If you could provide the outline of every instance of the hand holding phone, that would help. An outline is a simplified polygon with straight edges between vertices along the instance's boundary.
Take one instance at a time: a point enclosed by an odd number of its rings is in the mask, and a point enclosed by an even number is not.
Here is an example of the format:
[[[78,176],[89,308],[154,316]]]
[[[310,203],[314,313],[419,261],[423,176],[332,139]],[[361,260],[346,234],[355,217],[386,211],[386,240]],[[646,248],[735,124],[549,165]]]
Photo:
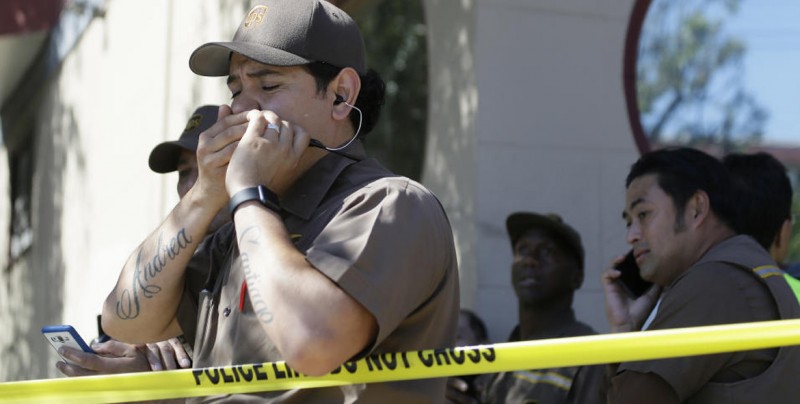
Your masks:
[[[645,293],[652,285],[652,283],[643,279],[640,274],[640,270],[637,264],[632,249],[626,255],[623,261],[614,268],[622,273],[619,279],[625,287],[634,297],[638,297]]]
[[[42,332],[48,342],[56,351],[56,353],[61,346],[66,346],[89,353],[95,353],[86,343],[72,326],[68,325],[56,325],[54,326],[46,326],[42,328]],[[68,360],[59,354],[64,361],[69,363]]]

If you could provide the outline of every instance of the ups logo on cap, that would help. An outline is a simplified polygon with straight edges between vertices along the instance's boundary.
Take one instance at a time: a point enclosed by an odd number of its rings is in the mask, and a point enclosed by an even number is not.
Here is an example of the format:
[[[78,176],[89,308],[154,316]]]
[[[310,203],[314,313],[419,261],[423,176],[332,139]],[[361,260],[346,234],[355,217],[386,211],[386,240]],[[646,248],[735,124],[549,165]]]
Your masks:
[[[264,16],[268,10],[268,6],[258,5],[253,8],[248,14],[244,22],[244,27],[248,28],[252,25],[256,24],[260,24],[263,20]]]
[[[183,133],[185,133],[195,129],[200,125],[202,119],[202,115],[198,114],[194,114],[187,123],[186,127],[184,129]]]

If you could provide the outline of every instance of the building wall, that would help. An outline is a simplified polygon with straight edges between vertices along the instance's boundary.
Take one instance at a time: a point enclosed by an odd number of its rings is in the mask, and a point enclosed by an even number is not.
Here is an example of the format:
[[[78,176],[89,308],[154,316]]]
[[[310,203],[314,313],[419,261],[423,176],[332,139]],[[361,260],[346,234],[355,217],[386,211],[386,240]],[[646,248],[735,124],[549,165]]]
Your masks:
[[[475,38],[475,4],[470,1],[460,2],[441,0],[424,0],[428,32],[429,99],[428,108],[428,136],[422,182],[436,193],[448,214],[453,229],[459,256],[462,307],[474,307],[478,282],[476,268],[476,243],[479,237],[475,213],[478,167],[476,163],[476,119],[478,104],[478,91],[475,74],[476,62],[474,46]]]
[[[199,78],[188,70],[188,57],[201,43],[231,36],[247,6],[243,1],[145,0],[115,0],[105,2],[105,15],[93,20],[56,72],[42,83],[31,83],[27,90],[36,90],[36,100],[26,107],[33,110],[38,145],[33,198],[34,243],[25,258],[0,275],[0,322],[12,331],[0,334],[0,380],[32,379],[61,375],[54,367],[58,355],[46,346],[39,329],[45,324],[72,324],[87,340],[97,336],[96,317],[125,260],[145,236],[156,227],[177,200],[177,174],[156,175],[146,165],[151,148],[161,141],[177,139],[194,107],[206,103],[221,103],[229,99],[223,78]],[[8,201],[8,165],[1,166],[3,201]],[[8,213],[4,203],[1,221],[8,230]]]
[[[517,319],[516,299],[510,284],[511,249],[505,231],[505,216],[516,210],[558,213],[582,235],[586,251],[585,282],[575,299],[576,315],[600,331],[607,331],[599,274],[616,254],[625,252],[624,229],[620,216],[623,203],[623,180],[629,166],[638,155],[627,122],[622,83],[622,61],[627,20],[633,0],[564,1],[560,0],[494,0],[458,2],[429,0],[425,2],[430,26],[431,86],[429,144],[424,181],[442,197],[456,229],[461,261],[463,306],[473,308],[486,321],[493,341],[504,341]]]
[[[577,316],[605,331],[599,273],[612,256],[625,250],[620,216],[623,176],[636,155],[625,112],[621,78],[624,35],[632,0],[468,0],[464,1],[424,0],[429,30],[430,99],[429,136],[423,181],[439,195],[452,221],[460,257],[463,306],[474,308],[488,323],[493,340],[503,340],[516,320],[515,300],[508,278],[511,256],[503,225],[506,214],[516,210],[557,211],[583,235],[587,253],[586,282],[576,298]],[[0,274],[0,322],[8,330],[0,335],[0,381],[59,376],[53,365],[57,359],[38,333],[42,325],[70,323],[88,340],[96,335],[95,318],[125,259],[176,203],[175,174],[157,175],[148,170],[146,160],[153,145],[177,136],[196,105],[228,102],[223,78],[199,78],[188,70],[188,56],[200,43],[231,37],[247,7],[243,0],[106,0],[104,16],[94,19],[55,74],[29,86],[37,95],[28,107],[35,115],[39,157],[34,178],[34,245],[24,260]],[[5,152],[0,154],[0,190],[8,201],[8,175]],[[0,225],[8,229],[8,207],[0,204]]]

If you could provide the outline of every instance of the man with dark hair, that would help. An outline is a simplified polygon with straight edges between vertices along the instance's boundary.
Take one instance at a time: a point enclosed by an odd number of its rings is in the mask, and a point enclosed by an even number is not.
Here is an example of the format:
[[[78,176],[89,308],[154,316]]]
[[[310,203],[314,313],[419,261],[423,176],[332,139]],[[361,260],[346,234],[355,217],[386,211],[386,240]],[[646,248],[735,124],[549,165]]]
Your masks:
[[[613,332],[674,328],[795,318],[800,317],[797,300],[771,257],[750,236],[736,235],[730,176],[721,162],[700,151],[688,148],[661,149],[645,154],[632,166],[626,181],[626,195],[623,216],[628,227],[627,241],[632,247],[642,278],[657,284],[635,300],[618,281],[620,272],[612,268],[606,270],[603,277],[607,313]],[[745,402],[787,403],[796,401],[796,384],[788,375],[800,373],[800,353],[797,347],[780,348],[623,363],[615,370],[609,390],[609,403]],[[618,257],[612,264],[619,264],[623,257]]]
[[[791,212],[793,190],[784,165],[769,153],[760,152],[755,154],[734,153],[726,155],[722,160],[731,175],[734,193],[732,200],[736,201],[738,229],[740,233],[752,236],[760,245],[766,249],[778,264],[782,264],[787,256],[792,227]]]
[[[369,354],[452,347],[459,308],[458,270],[452,232],[442,205],[430,191],[410,179],[395,175],[365,156],[361,138],[374,127],[383,100],[384,84],[376,73],[366,68],[363,39],[357,26],[347,14],[323,0],[262,0],[253,7],[241,23],[232,41],[201,45],[190,57],[190,69],[203,76],[225,76],[232,95],[231,106],[221,105],[217,123],[201,135],[198,148],[199,179],[165,221],[130,256],[104,306],[103,327],[112,337],[134,342],[161,340],[180,334],[196,318],[194,367],[282,361],[304,375],[321,375],[338,369],[344,362]],[[445,378],[264,393],[247,399],[301,402],[436,402],[444,399]],[[198,311],[180,303],[187,273],[200,264],[209,267],[210,275],[202,290],[194,290]],[[232,220],[195,251],[215,213],[227,205]],[[245,397],[223,398],[242,403]]]
[[[511,280],[518,301],[519,323],[510,336],[509,341],[519,341],[578,336],[596,334],[594,329],[576,319],[572,306],[575,291],[581,287],[584,279],[584,249],[579,234],[556,214],[544,215],[526,212],[516,212],[507,217],[506,226],[513,253]],[[572,366],[552,369],[520,370],[500,373],[494,376],[484,394],[483,403],[517,403],[530,402],[553,403],[600,403],[604,401],[604,366]]]
[[[473,345],[484,344],[488,342],[488,333],[484,322],[476,313],[471,310],[462,308],[459,313],[458,329],[456,335],[456,346],[469,346]]]
[[[481,381],[486,379],[484,374],[479,375],[466,375],[456,376],[448,378],[446,393],[447,403],[452,404],[464,404],[477,403],[483,388]],[[456,347],[472,346],[489,343],[488,333],[484,322],[476,313],[468,309],[462,308],[459,313],[459,317],[455,345]]]

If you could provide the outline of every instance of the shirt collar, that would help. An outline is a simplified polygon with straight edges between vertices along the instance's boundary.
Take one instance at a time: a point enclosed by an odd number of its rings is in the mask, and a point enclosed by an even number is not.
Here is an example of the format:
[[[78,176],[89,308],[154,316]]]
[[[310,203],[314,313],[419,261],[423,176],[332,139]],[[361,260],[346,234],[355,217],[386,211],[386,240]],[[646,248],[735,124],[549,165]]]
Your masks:
[[[307,221],[313,212],[320,204],[339,176],[347,167],[366,157],[362,142],[354,142],[342,152],[354,158],[348,158],[331,152],[316,163],[304,174],[297,181],[281,199],[281,208],[291,214]]]
[[[725,240],[717,244],[707,251],[693,266],[708,262],[717,261],[726,262],[753,268],[760,266],[774,263],[769,255],[755,240],[748,236],[744,235],[736,235]]]

